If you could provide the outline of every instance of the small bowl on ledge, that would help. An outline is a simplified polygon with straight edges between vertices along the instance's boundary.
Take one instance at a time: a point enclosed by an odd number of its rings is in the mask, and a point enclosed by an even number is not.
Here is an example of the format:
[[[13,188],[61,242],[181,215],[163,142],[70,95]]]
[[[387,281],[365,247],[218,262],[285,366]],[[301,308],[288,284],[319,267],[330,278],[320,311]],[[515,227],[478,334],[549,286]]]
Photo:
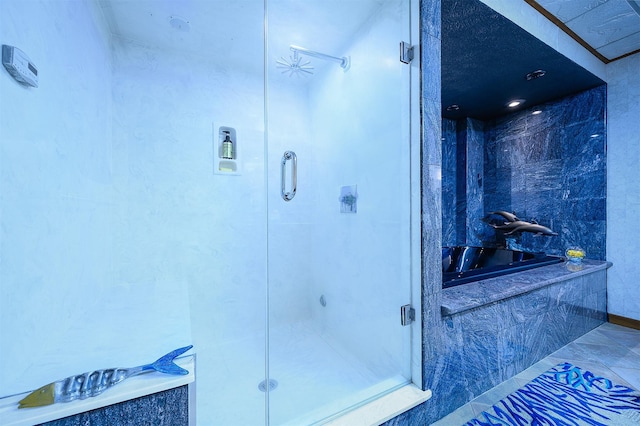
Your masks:
[[[579,247],[569,247],[565,252],[567,258],[570,263],[577,265],[581,264],[583,259],[585,258],[586,254],[585,250]]]

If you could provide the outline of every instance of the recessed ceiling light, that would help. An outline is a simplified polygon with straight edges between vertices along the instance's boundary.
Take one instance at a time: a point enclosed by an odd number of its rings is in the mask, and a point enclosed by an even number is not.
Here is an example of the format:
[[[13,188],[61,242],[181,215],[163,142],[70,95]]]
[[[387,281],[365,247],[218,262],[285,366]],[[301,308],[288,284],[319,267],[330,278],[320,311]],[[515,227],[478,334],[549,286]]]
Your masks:
[[[591,138],[595,138],[599,136],[600,136],[600,134],[596,134],[598,133],[590,135]]]
[[[527,73],[525,77],[527,81],[529,81],[542,77],[546,74],[546,71],[541,69]]]
[[[543,112],[541,111],[543,110],[535,110],[530,114],[535,115],[537,115]]]
[[[447,111],[458,111],[460,109],[459,105],[455,104],[453,104],[447,107],[446,108]]]
[[[511,101],[506,105],[510,108],[514,108],[522,104],[525,101],[522,99],[516,99]]]

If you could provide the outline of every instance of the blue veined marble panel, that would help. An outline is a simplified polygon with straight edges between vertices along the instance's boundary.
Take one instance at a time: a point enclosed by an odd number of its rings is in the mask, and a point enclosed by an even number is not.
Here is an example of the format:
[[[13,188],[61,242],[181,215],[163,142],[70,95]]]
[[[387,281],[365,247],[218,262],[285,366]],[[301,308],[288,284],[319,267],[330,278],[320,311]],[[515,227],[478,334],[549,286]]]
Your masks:
[[[485,170],[485,180],[484,184],[485,194],[485,209],[486,213],[497,210],[503,210],[512,211],[513,207],[509,201],[511,194],[513,188],[518,188],[522,191],[525,191],[524,181],[519,173],[514,175],[510,168],[496,168],[498,169]]]
[[[447,414],[467,401],[520,372],[557,349],[604,322],[606,279],[606,270],[599,267],[596,271],[585,275],[573,275],[569,278],[516,296],[512,296],[449,316],[444,316],[440,329],[429,330],[429,336],[438,335],[439,356],[430,358],[434,363],[425,363],[425,369],[429,369],[435,385],[430,387],[436,396],[440,395],[436,405],[425,404],[423,409],[430,410],[427,415],[427,424]],[[522,277],[547,276],[562,266],[540,268],[538,273],[526,273]],[[448,300],[456,300],[465,294],[464,285],[459,288],[450,288],[446,292],[460,294],[456,296],[448,295]],[[486,290],[500,291],[499,279],[486,280]],[[481,286],[469,286],[469,294]],[[482,299],[483,294],[469,296]],[[519,280],[513,279],[514,285]]]
[[[566,170],[576,173],[601,172],[606,166],[606,131],[603,119],[598,121],[568,125],[563,128],[562,141],[562,156]]]
[[[423,165],[436,165],[441,166],[441,138],[442,134],[441,127],[441,83],[440,62],[441,42],[439,38],[429,35],[425,32],[425,28],[434,24],[429,19],[439,19],[434,17],[428,18],[423,15],[421,18],[422,32],[420,53],[422,74],[421,79],[422,92],[421,97],[421,115],[423,134],[422,159]],[[429,6],[430,2],[421,1],[421,11],[434,9],[439,11],[440,5]]]
[[[448,213],[442,214],[442,227],[443,231],[442,242],[443,246],[450,246],[457,245],[456,222],[457,215],[450,213],[455,211],[457,204],[456,188],[457,152],[456,122],[453,120],[443,119],[442,124],[442,204],[443,210]]]
[[[437,39],[441,38],[441,0],[421,0],[420,3],[421,29],[423,36],[428,35]]]
[[[561,241],[560,243],[563,247],[567,247],[576,245],[581,247],[586,250],[588,259],[605,259],[606,255],[606,221],[602,220],[598,221],[561,220],[559,226],[562,230],[560,234]]]
[[[153,394],[71,416],[42,424],[41,426],[141,426],[145,425],[166,426],[189,426],[188,395],[188,385]]]
[[[495,157],[495,165],[486,165],[486,167],[493,167],[510,169],[514,169],[523,164],[522,156],[517,149],[520,147],[518,138],[510,134],[509,137],[496,139],[491,146],[493,150],[492,156]],[[492,134],[497,134],[494,128],[491,131]],[[490,129],[492,127],[486,126]]]
[[[517,115],[523,118],[526,124],[526,133],[535,133],[544,132],[550,129],[563,129],[565,122],[563,109],[566,108],[565,104],[561,100],[540,105],[526,110],[524,114],[520,113]],[[535,109],[542,112],[534,115],[530,113]]]
[[[592,172],[584,173],[569,171],[562,178],[562,187],[568,192],[565,198],[577,200],[592,198],[603,198],[606,194],[606,174],[604,169]]]
[[[527,191],[532,194],[541,190],[555,190],[563,188],[563,173],[564,169],[562,160],[558,159],[552,159],[541,161],[528,163],[522,166],[519,170],[523,179]]]
[[[565,221],[578,220],[586,222],[601,221],[605,221],[606,217],[606,197],[598,198],[592,197],[577,201],[569,199],[565,200],[562,200],[562,212],[561,216]]]
[[[606,146],[604,113],[605,87],[600,87],[540,106],[541,114],[531,116],[530,111],[520,112],[495,120],[484,127],[489,152],[485,153],[485,212],[502,209],[516,212],[521,219],[527,220],[534,219],[560,233],[560,237],[547,237],[533,238],[525,233],[518,240],[525,248],[533,250],[549,250],[549,254],[563,254],[568,241],[581,241],[580,245],[588,251],[591,258],[604,259],[605,234],[598,224],[593,230],[584,229],[586,224],[606,220]],[[494,242],[495,238],[485,237],[484,242]]]
[[[467,146],[468,140],[466,120],[458,120],[456,123],[456,136],[457,140],[456,144],[457,148],[456,157],[457,164],[456,169],[456,207],[455,211],[456,219],[456,225],[457,245],[466,245],[467,229],[468,224],[467,219],[467,181],[468,169],[467,171],[468,159],[467,157],[468,153]]]
[[[547,315],[537,315],[532,317],[528,323],[517,324],[511,327],[506,327],[503,333],[503,338],[512,340],[514,345],[521,345],[522,349],[515,357],[511,365],[505,366],[504,371],[505,376],[512,376],[519,373],[547,355],[563,345],[563,343],[551,338],[548,331],[555,324],[549,323]]]
[[[527,121],[526,115],[516,113],[500,117],[491,121],[492,126],[495,132],[495,138],[497,143],[502,143],[505,138],[509,139],[509,135],[514,134],[522,134],[526,133],[527,129],[526,123]]]
[[[605,85],[579,93],[575,95],[566,97],[561,101],[565,105],[559,105],[562,109],[564,119],[563,126],[568,126],[577,123],[593,122],[595,120],[604,120],[606,108],[606,86]]]
[[[604,259],[604,229],[598,226],[577,238],[577,234],[585,230],[585,222],[606,221],[606,149],[604,113],[605,87],[600,87],[540,106],[541,114],[531,116],[530,111],[519,112],[484,124],[484,171],[477,173],[477,154],[472,148],[480,143],[481,135],[476,131],[483,126],[458,122],[458,151],[455,175],[458,180],[456,219],[457,245],[491,244],[497,241],[492,232],[480,219],[487,213],[497,210],[514,211],[522,220],[534,219],[562,235],[558,237],[533,237],[525,234],[519,239],[523,246],[532,250],[551,250],[550,254],[562,254],[570,241],[581,241],[582,248],[587,248],[593,259]],[[451,221],[452,212],[444,210],[444,221]],[[460,241],[460,237],[467,229],[466,241]],[[483,199],[483,207],[479,210],[476,202]],[[481,180],[482,193],[478,192]],[[450,150],[444,155],[452,155]]]
[[[550,227],[552,221],[558,219],[558,212],[562,212],[563,202],[563,190],[559,188],[557,189],[542,189],[538,191],[527,193],[523,215],[529,219],[535,219],[540,223]],[[559,232],[558,231],[552,228],[554,231]]]
[[[511,148],[513,157],[511,162],[517,165],[526,165],[551,160],[561,159],[562,148],[560,142],[562,139],[562,128],[550,126],[534,132],[530,129],[515,141],[515,145]]]
[[[422,126],[423,130],[422,159],[423,164],[428,165],[436,165],[440,166],[442,161],[441,154],[441,135],[440,118],[439,116],[441,111],[440,106],[440,102],[434,97],[440,95],[433,95],[433,99],[422,99]]]
[[[482,242],[481,238],[484,230],[485,225],[481,220],[485,216],[484,209],[484,188],[483,184],[484,176],[484,124],[480,121],[468,118],[466,121],[466,189],[466,220],[467,226],[466,241],[466,245],[473,246],[481,246]]]

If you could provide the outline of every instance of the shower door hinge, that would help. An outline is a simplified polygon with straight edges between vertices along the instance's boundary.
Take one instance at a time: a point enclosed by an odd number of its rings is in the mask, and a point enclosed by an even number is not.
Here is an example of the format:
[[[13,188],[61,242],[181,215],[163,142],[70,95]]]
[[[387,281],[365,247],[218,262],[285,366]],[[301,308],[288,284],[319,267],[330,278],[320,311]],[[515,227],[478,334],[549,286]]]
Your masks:
[[[401,324],[402,326],[406,326],[410,324],[415,321],[415,309],[410,306],[412,305],[408,304],[401,307]]]
[[[414,46],[410,45],[410,44],[403,41],[401,42],[400,43],[400,61],[406,64],[410,64],[414,57]]]

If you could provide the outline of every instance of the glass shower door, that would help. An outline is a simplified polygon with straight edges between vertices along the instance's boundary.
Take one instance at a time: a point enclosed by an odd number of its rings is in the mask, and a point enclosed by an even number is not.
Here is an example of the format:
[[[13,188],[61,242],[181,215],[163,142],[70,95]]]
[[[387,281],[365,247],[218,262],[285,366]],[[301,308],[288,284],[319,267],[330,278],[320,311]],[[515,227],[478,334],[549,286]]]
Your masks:
[[[361,0],[318,1],[267,0],[266,88],[268,297],[267,400],[269,424],[311,424],[410,382],[410,327],[401,326],[400,307],[410,301],[410,168],[409,69],[399,58],[399,43],[409,40],[409,2],[400,0],[383,1]]]

